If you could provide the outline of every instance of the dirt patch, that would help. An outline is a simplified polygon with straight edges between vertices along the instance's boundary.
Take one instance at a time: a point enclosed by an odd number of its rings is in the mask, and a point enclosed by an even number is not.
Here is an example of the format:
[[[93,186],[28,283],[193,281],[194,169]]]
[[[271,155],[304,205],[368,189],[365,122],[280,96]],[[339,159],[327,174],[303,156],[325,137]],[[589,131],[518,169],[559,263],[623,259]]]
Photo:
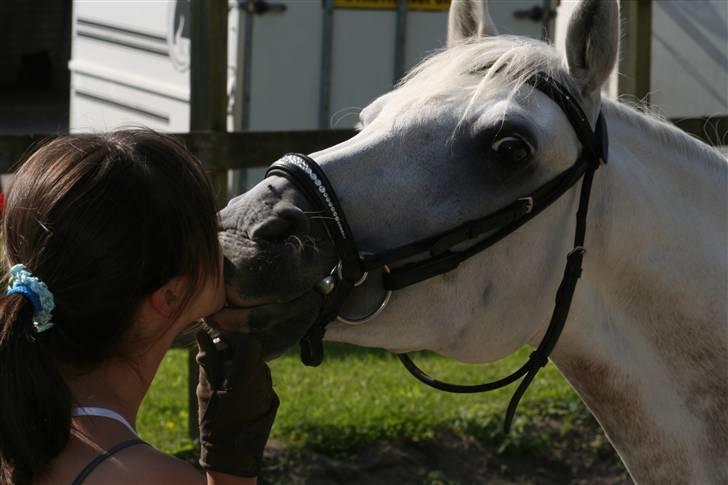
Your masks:
[[[338,454],[327,454],[307,449],[296,448],[277,441],[270,442],[266,451],[265,466],[260,479],[261,484],[330,485],[391,484],[395,485],[424,484],[430,485],[463,484],[580,484],[612,485],[632,483],[613,450],[592,450],[584,453],[570,452],[566,458],[562,450],[550,455],[539,453],[534,456],[509,456],[495,447],[465,436],[445,434],[436,441],[424,443],[390,442],[369,445],[354,452]]]

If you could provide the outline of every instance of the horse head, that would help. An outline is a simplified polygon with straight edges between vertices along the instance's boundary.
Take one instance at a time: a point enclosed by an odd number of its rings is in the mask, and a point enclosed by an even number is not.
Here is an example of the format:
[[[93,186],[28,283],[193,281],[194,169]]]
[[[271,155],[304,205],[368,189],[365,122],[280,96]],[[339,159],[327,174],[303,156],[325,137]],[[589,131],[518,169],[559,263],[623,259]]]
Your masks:
[[[577,9],[568,29],[566,61],[554,48],[534,39],[497,35],[484,0],[452,2],[447,48],[423,61],[394,88],[361,111],[358,134],[346,142],[309,155],[323,171],[335,193],[359,251],[375,254],[423,240],[496,212],[554,179],[572,165],[584,148],[562,108],[529,81],[539,72],[558,82],[582,109],[593,127],[600,110],[600,89],[614,66],[618,48],[618,7],[615,1],[585,0]],[[333,320],[326,328],[325,339],[404,352],[427,349],[464,361],[491,361],[509,354],[528,342],[537,341],[544,332],[561,275],[563,258],[570,248],[579,190],[573,189],[507,237],[452,270],[393,292],[385,309],[361,326]],[[248,192],[232,200],[222,212],[221,242],[226,256],[229,300],[237,306],[253,306],[300,300],[320,290],[320,281],[334,271],[339,259],[321,212],[291,179],[272,174]],[[315,317],[313,311],[281,319],[276,327],[262,321],[256,331],[270,339],[269,354],[277,353],[303,336]],[[353,288],[344,305],[350,312],[365,314],[381,302],[377,288]],[[453,251],[466,250],[489,234],[485,232],[446,249]],[[420,256],[410,255],[396,265],[417,261]]]

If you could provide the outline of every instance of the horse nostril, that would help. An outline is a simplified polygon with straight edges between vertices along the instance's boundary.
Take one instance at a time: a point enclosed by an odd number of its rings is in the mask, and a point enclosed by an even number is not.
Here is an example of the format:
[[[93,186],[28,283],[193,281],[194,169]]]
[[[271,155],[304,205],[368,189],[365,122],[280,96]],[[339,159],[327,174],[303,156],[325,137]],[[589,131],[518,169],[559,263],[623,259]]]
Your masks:
[[[304,213],[296,207],[288,206],[289,207],[276,208],[271,216],[257,224],[252,229],[250,235],[252,239],[262,239],[271,241],[278,240],[283,240],[291,235],[303,235],[308,233],[309,229],[308,219]]]
[[[292,225],[289,220],[275,216],[267,219],[254,226],[251,231],[251,239],[276,240],[282,240],[292,233]]]

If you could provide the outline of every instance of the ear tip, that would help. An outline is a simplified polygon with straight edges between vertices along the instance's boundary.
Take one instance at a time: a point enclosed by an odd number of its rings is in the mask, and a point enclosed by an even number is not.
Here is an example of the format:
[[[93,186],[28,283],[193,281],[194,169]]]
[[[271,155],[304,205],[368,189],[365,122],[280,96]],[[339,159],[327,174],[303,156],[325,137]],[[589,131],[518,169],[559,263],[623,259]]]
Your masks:
[[[604,13],[613,20],[618,20],[620,13],[620,0],[606,0],[608,1],[600,0],[589,0],[599,4],[602,8]]]
[[[620,39],[620,13],[618,0],[583,0],[576,7],[569,21],[566,38],[566,61],[568,69],[585,91],[589,92],[600,89],[608,77],[617,59]]]
[[[498,35],[498,33],[494,23],[490,15],[488,5],[488,0],[458,0],[451,3],[448,16],[448,27],[447,46],[452,47],[461,44],[467,40],[467,39]]]

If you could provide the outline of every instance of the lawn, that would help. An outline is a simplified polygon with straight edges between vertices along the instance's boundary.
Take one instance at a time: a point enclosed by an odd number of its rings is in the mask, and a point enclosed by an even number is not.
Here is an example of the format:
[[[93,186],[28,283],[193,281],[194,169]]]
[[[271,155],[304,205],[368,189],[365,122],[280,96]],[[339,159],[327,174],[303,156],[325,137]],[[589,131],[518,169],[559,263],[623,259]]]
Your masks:
[[[510,456],[549,457],[577,453],[598,456],[613,455],[605,438],[581,402],[553,365],[547,366],[530,387],[522,401],[511,434],[507,436],[502,433],[503,415],[514,387],[479,395],[454,395],[430,389],[411,377],[394,356],[383,351],[358,348],[340,344],[327,344],[325,362],[318,368],[303,367],[294,351],[271,363],[275,388],[281,398],[281,405],[271,437],[291,447],[336,455],[385,442],[434,443],[444,434],[463,436],[488,444],[499,454]],[[187,373],[186,350],[172,350],[168,354],[141,410],[139,429],[143,438],[166,452],[181,454],[194,454],[195,443],[187,437],[186,377]],[[495,364],[485,365],[462,364],[431,354],[416,354],[415,359],[425,370],[441,379],[461,383],[476,383],[506,375],[525,361],[530,350],[525,348],[516,354]]]

